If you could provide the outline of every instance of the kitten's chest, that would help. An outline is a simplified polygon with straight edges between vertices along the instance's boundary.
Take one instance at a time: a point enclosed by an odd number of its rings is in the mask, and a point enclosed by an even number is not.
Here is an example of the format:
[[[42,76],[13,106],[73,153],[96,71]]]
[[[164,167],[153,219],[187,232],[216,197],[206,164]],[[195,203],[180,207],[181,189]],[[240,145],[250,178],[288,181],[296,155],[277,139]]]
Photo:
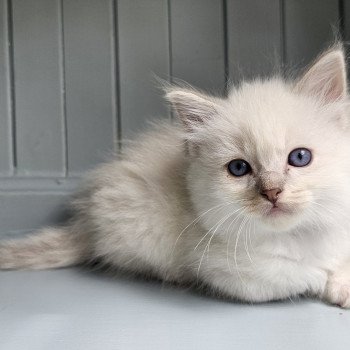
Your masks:
[[[257,256],[261,258],[270,258],[271,262],[279,260],[292,262],[300,266],[310,265],[330,271],[350,256],[350,236],[345,232],[338,231],[334,232],[316,232],[294,233],[283,235],[283,234],[271,236],[267,239],[260,239],[252,243]]]
[[[267,236],[257,238],[246,235],[226,237],[214,237],[210,235],[204,236],[197,240],[192,242],[194,246],[191,251],[199,265],[200,264],[207,264],[229,270],[235,269],[243,271],[250,271],[267,269],[275,265],[285,266],[289,268],[301,269],[301,271],[306,267],[312,267],[324,270],[332,270],[344,260],[350,256],[350,239],[345,234],[330,232],[327,234],[320,235],[283,234]]]

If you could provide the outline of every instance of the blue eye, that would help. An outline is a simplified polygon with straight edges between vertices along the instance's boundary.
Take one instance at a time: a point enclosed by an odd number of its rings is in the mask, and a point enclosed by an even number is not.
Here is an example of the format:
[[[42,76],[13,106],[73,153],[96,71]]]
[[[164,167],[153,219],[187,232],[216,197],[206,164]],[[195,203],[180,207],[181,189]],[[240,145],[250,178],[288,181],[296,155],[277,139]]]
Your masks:
[[[307,165],[311,162],[312,156],[311,151],[305,148],[300,148],[296,149],[291,152],[290,153],[288,157],[288,163],[293,166],[298,167],[302,167]]]
[[[231,174],[235,176],[242,176],[248,174],[251,170],[249,163],[244,160],[240,159],[235,159],[237,160],[232,160],[228,165],[228,169]]]

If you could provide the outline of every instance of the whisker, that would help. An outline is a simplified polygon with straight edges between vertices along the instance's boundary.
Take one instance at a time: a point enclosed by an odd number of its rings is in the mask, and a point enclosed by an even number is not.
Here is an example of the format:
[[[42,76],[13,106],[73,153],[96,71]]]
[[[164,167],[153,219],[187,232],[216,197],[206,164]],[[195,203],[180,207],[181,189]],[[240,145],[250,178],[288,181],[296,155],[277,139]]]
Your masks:
[[[312,217],[310,218],[312,222],[316,224],[321,232],[322,232],[322,229],[320,225],[321,224],[323,225],[324,229],[327,228],[328,225],[326,223],[324,219],[326,214],[324,213],[322,213],[322,220],[317,220]],[[331,222],[334,226],[337,226],[342,227],[342,225],[334,219],[334,215],[336,215],[331,211],[327,210],[327,208],[319,205],[319,206],[328,211],[328,213],[332,214],[332,216],[327,216],[327,222]],[[315,210],[317,209],[310,207],[309,209],[316,217],[320,218],[320,213]],[[316,202],[312,202],[312,203],[317,204]]]
[[[249,243],[254,255],[256,254],[255,251],[254,247],[252,243],[251,237],[251,233],[252,229],[251,231],[250,229],[248,237],[249,239]],[[256,225],[254,219],[252,219],[253,226],[254,230],[254,238],[256,235]]]
[[[233,273],[231,269],[231,266],[229,260],[229,250],[230,240],[232,235],[232,231],[229,235],[227,242],[226,255],[226,257],[228,268],[231,274]],[[228,227],[226,231],[226,233],[228,233],[231,227],[234,223],[239,217],[240,215],[244,214],[245,211],[247,207],[242,207],[241,210],[236,216],[233,220]]]
[[[208,234],[210,234],[212,230],[216,227],[216,231],[218,227],[218,225],[221,226],[221,224],[225,222],[230,216],[236,212],[232,213],[231,213],[227,215],[223,218],[217,223],[213,225],[211,229],[206,232],[206,233],[200,240],[195,247],[194,250],[196,250],[200,244],[205,238]]]
[[[194,249],[195,250],[203,240],[214,227],[216,227],[211,236],[208,242],[205,247],[201,257],[197,271],[197,280],[198,278],[203,259],[206,252],[207,250],[209,254],[209,250],[210,244],[212,240],[212,239],[220,226],[228,219],[234,215],[234,214],[237,210],[236,211],[226,216],[222,219],[208,231],[196,246]]]
[[[249,260],[250,260],[251,264],[253,264],[253,262],[251,256],[249,252],[248,245],[248,231],[249,233],[250,232],[252,217],[249,217],[248,224],[247,222],[245,233],[245,238],[244,242],[245,250]],[[248,227],[249,228],[249,232],[248,229]]]
[[[240,235],[243,228],[245,224],[249,218],[248,215],[247,217],[243,219],[239,227],[239,229],[236,238],[234,250],[234,259],[236,270],[238,274],[239,275],[240,275],[238,265],[237,256],[237,252]],[[242,282],[243,282],[243,279],[242,281],[241,276],[239,276]]]
[[[177,244],[180,238],[191,225],[196,225],[202,217],[203,217],[210,212],[215,209],[219,210],[225,207],[233,204],[235,202],[229,202],[231,203],[221,204],[217,205],[207,210],[201,214],[190,223],[181,231],[176,240],[174,244],[174,246],[172,250],[172,255],[173,255]]]
[[[348,217],[346,215],[339,211],[340,212],[335,212],[329,208],[320,204],[320,203],[314,201],[310,201],[310,203],[312,203],[327,211],[335,217],[337,217],[339,214],[345,218],[348,219]],[[333,217],[332,219],[334,219]]]

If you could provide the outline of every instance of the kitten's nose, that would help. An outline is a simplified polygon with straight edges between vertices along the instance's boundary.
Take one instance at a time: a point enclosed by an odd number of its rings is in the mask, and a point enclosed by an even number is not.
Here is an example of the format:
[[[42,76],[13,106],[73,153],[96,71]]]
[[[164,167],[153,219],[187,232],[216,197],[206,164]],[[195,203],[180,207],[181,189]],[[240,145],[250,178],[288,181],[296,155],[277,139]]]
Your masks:
[[[271,189],[263,190],[261,192],[261,195],[271,202],[271,203],[275,204],[277,202],[278,198],[278,195],[283,191],[279,188],[275,188]]]

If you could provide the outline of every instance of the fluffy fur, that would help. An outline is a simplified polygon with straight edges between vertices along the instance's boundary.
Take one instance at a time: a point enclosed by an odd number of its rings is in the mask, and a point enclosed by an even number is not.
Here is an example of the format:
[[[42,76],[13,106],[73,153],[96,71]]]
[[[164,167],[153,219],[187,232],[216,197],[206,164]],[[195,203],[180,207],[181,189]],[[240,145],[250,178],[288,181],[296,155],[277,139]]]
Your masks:
[[[259,302],[293,297],[302,294],[313,295],[344,307],[350,307],[350,224],[347,217],[350,212],[350,139],[348,102],[344,53],[339,45],[325,53],[297,80],[287,82],[277,77],[262,81],[245,82],[230,92],[227,98],[208,96],[193,89],[174,87],[168,88],[166,95],[182,123],[161,125],[142,135],[126,150],[121,159],[102,166],[91,174],[73,201],[74,218],[66,227],[44,229],[33,236],[21,240],[5,241],[0,244],[0,268],[50,268],[88,262],[95,259],[127,271],[151,275],[168,281],[201,283],[226,296],[249,302]],[[306,147],[312,151],[312,162],[307,166],[298,168],[287,164],[288,154],[297,147]],[[241,177],[234,177],[227,171],[227,164],[234,159],[244,159],[250,163],[253,172]],[[261,188],[281,188],[276,209],[261,193]]]

